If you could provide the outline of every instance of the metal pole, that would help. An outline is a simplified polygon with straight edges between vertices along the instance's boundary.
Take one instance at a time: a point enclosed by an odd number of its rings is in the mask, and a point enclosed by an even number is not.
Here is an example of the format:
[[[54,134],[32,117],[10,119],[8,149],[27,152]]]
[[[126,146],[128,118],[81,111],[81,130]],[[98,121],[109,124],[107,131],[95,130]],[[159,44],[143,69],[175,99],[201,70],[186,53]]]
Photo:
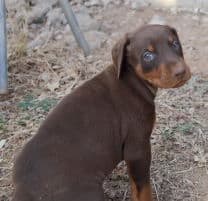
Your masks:
[[[71,7],[68,1],[69,0],[59,0],[61,6],[63,10],[63,11],[68,23],[69,24],[75,38],[79,46],[83,49],[85,56],[88,56],[90,53],[90,48],[86,40],[85,39],[83,34],[80,29],[79,25]]]
[[[6,22],[6,11],[5,0],[0,0],[0,94],[4,94],[7,93],[8,87],[8,83],[7,66],[7,45]]]

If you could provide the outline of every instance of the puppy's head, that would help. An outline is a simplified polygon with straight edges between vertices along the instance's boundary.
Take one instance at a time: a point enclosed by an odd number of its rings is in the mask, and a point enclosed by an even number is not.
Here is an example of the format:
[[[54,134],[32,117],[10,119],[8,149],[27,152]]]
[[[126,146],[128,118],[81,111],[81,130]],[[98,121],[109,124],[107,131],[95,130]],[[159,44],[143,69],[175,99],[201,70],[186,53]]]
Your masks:
[[[156,87],[161,88],[173,88],[181,86],[188,80],[190,79],[191,75],[189,67],[185,64],[182,48],[177,33],[175,29],[168,26],[158,25],[147,25],[130,34],[126,34],[124,38],[119,41],[113,48],[112,53],[113,62],[118,74],[118,79],[126,75],[124,75],[128,68],[132,68],[138,77],[147,81]]]

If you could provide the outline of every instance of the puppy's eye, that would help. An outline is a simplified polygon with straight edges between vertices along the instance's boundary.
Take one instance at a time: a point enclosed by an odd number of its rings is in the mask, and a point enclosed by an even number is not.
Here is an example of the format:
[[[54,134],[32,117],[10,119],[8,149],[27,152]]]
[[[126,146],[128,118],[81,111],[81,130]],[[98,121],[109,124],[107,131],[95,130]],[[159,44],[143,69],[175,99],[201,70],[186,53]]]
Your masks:
[[[180,45],[178,41],[173,41],[172,46],[175,50],[179,51],[180,49]]]
[[[156,56],[156,54],[152,52],[148,51],[145,51],[143,54],[143,60],[147,63],[153,62],[155,60]]]

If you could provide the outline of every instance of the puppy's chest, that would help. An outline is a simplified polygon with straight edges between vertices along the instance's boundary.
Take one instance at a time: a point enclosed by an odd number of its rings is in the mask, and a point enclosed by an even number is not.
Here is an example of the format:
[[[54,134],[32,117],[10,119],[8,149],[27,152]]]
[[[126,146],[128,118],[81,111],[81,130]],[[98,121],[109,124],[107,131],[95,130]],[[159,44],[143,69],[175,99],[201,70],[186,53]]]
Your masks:
[[[142,110],[142,111],[140,110],[136,113],[132,114],[132,118],[130,118],[130,125],[134,124],[135,127],[142,128],[148,128],[148,130],[152,130],[155,122],[155,112],[153,110],[149,111],[151,110],[146,111]]]
[[[126,116],[127,120],[128,118],[130,122],[139,123],[148,123],[150,126],[154,124],[156,115],[155,112],[155,106],[151,104],[147,103],[139,102],[139,101],[137,102],[129,102],[126,106],[123,111],[123,115]]]
[[[130,133],[135,133],[135,134],[139,133],[142,135],[149,136],[152,132],[155,122],[155,111],[154,106],[145,107],[141,107],[141,104],[140,107],[129,107],[128,111],[123,112],[123,118],[122,125],[124,129],[124,136],[128,135]]]

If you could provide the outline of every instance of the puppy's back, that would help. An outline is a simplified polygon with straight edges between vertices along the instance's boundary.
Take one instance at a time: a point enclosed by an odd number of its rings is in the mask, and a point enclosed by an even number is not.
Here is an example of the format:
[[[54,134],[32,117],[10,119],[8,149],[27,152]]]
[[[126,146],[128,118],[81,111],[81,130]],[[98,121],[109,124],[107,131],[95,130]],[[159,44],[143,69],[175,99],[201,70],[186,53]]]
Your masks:
[[[106,174],[110,172],[121,159],[121,147],[115,140],[115,133],[119,133],[119,124],[109,90],[109,86],[99,79],[100,76],[105,78],[105,72],[88,82],[63,99],[53,111],[49,114],[47,118],[41,126],[38,132],[26,145],[16,161],[13,176],[16,189],[15,197],[13,201],[37,201],[33,199],[41,196],[44,201],[52,200],[56,197],[56,193],[62,189],[60,188],[67,187],[65,190],[70,195],[70,186],[77,185],[84,185],[84,180],[88,186],[91,182],[97,183],[102,181]],[[104,172],[100,176],[99,172]]]

